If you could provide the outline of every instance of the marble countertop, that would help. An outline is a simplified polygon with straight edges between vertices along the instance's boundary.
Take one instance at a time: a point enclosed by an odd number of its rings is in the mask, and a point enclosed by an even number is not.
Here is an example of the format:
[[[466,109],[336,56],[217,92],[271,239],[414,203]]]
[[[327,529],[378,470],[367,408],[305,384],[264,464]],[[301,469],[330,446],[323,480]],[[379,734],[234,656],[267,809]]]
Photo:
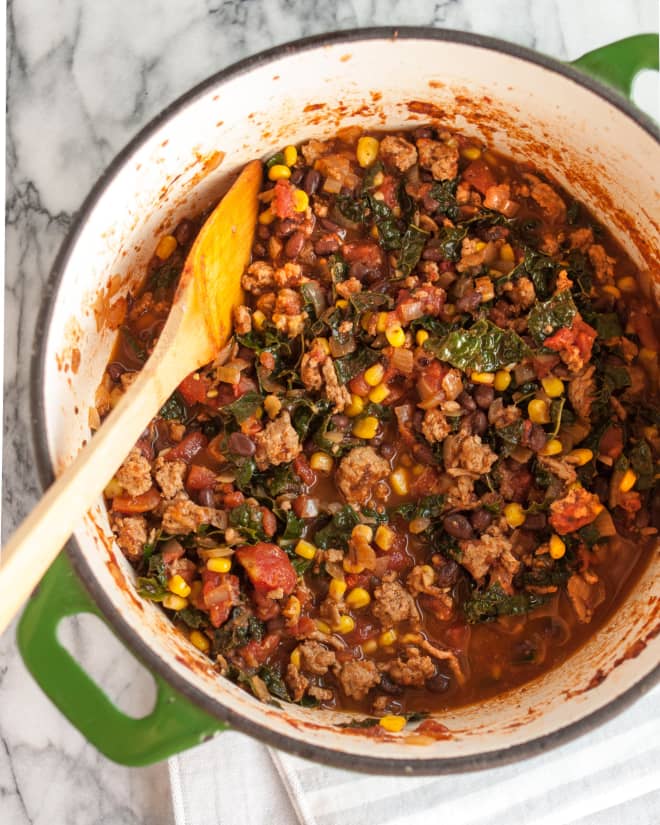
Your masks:
[[[657,0],[446,0],[337,0],[177,0],[115,0],[111,3],[86,3],[81,0],[8,0],[8,71],[4,454],[3,524],[6,536],[29,510],[40,493],[30,446],[28,382],[29,359],[41,289],[72,217],[96,178],[127,141],[169,102],[206,76],[247,55],[297,37],[342,28],[373,25],[428,25],[469,30],[505,38],[563,59],[573,59],[592,48],[634,33],[659,30]],[[31,679],[17,654],[14,626],[0,638],[0,821],[9,825],[89,825],[171,825],[173,818],[166,764],[132,770],[112,764],[97,753],[50,704]],[[122,707],[139,709],[150,690],[149,680],[118,646],[105,643],[102,627],[74,622],[66,631],[69,645]],[[638,87],[653,99],[654,87],[642,79]]]

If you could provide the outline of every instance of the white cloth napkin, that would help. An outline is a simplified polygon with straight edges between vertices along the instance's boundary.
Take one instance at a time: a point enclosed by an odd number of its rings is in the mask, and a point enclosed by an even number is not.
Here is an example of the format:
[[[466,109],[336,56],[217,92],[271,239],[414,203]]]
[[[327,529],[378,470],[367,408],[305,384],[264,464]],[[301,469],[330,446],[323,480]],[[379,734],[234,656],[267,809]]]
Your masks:
[[[453,825],[658,825],[660,821],[660,688],[656,688],[608,723],[563,746],[524,761],[489,770],[436,777],[387,777],[366,775],[327,767],[271,749],[238,733],[224,733],[211,742],[169,760],[176,825],[296,825],[414,825],[449,822]]]

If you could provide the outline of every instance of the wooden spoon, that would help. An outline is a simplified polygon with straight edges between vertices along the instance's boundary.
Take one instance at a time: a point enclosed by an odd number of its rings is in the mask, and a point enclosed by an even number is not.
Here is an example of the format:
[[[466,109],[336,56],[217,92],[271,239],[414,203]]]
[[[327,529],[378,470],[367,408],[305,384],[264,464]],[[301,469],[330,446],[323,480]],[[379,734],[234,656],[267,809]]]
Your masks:
[[[236,181],[204,224],[188,255],[169,316],[152,354],[128,390],[94,436],[48,490],[35,508],[19,527],[4,548],[0,577],[0,634],[5,629],[47,569],[87,510],[91,507],[148,424],[186,375],[213,360],[231,335],[232,309],[242,301],[241,275],[249,261],[258,207],[257,197],[262,179],[262,165],[255,160],[245,167]]]

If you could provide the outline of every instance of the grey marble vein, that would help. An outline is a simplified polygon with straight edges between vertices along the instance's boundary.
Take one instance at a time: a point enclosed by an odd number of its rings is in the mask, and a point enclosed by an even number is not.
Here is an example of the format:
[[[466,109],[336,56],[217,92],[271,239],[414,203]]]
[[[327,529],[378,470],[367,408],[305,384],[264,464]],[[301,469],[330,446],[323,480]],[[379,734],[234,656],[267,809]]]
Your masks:
[[[3,523],[6,535],[27,513],[39,494],[30,439],[29,365],[38,307],[51,265],[75,213],[94,180],[133,134],[162,108],[196,82],[240,58],[296,37],[355,26],[416,24],[457,28],[498,36],[567,59],[622,36],[658,29],[658,6],[655,0],[492,0],[307,0],[158,0],[98,2],[79,0],[9,0],[7,7],[7,88],[5,370]],[[0,639],[0,822],[12,825],[138,825],[171,825],[172,816],[165,766],[131,770],[112,764],[95,752],[49,703],[27,673],[17,653],[13,626]],[[116,699],[138,684],[147,690],[137,668],[117,650],[107,653],[93,633],[73,632],[76,649],[85,661],[106,657],[95,673],[115,673],[110,690]]]

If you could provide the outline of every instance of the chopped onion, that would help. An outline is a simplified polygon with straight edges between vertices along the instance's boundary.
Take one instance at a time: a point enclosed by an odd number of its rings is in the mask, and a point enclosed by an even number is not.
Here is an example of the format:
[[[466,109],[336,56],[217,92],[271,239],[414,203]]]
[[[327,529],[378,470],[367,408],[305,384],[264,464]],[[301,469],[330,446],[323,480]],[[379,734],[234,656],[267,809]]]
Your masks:
[[[328,341],[331,355],[335,358],[339,358],[355,351],[357,347],[355,338],[349,337],[342,341],[333,336]]]
[[[342,564],[338,562],[326,562],[325,565],[326,572],[334,579],[345,580],[345,576]]]
[[[403,347],[394,348],[391,360],[391,365],[396,369],[405,375],[409,375],[413,373],[414,365],[414,359],[412,351]]]
[[[418,517],[411,520],[408,525],[409,531],[413,534],[419,534],[423,532],[430,526],[431,522],[429,518],[423,517]]]
[[[416,319],[421,318],[424,314],[423,303],[421,300],[411,299],[403,302],[397,309],[398,316],[403,324],[405,325]]]
[[[219,381],[234,385],[239,383],[240,379],[240,370],[233,366],[219,366],[216,370],[216,374]]]
[[[375,575],[380,579],[387,571],[389,567],[389,559],[386,555],[376,558],[373,568],[372,568]]]
[[[218,546],[205,549],[199,549],[200,542],[198,539],[198,555],[204,560],[215,558],[221,558],[228,557],[234,554],[234,550],[227,546]]]
[[[520,363],[514,369],[514,376],[517,384],[520,385],[524,384],[535,379],[536,375],[533,365],[530,363]]]
[[[416,386],[420,397],[423,401],[433,397],[440,396],[440,400],[445,400],[445,395],[444,391],[438,389],[438,387],[430,383],[428,377],[425,373],[423,373],[418,380]]]
[[[236,472],[226,471],[217,475],[217,481],[221,483],[233,483],[236,478]]]
[[[342,188],[342,184],[341,180],[330,177],[326,177],[322,189],[326,192],[332,194],[339,194]]]
[[[304,502],[298,514],[300,518],[307,519],[316,517],[319,513],[319,499],[304,497]]]
[[[435,408],[439,406],[443,403],[445,399],[445,395],[442,391],[438,391],[433,395],[426,398],[421,402],[417,405],[420,409],[425,410],[430,410]]]

